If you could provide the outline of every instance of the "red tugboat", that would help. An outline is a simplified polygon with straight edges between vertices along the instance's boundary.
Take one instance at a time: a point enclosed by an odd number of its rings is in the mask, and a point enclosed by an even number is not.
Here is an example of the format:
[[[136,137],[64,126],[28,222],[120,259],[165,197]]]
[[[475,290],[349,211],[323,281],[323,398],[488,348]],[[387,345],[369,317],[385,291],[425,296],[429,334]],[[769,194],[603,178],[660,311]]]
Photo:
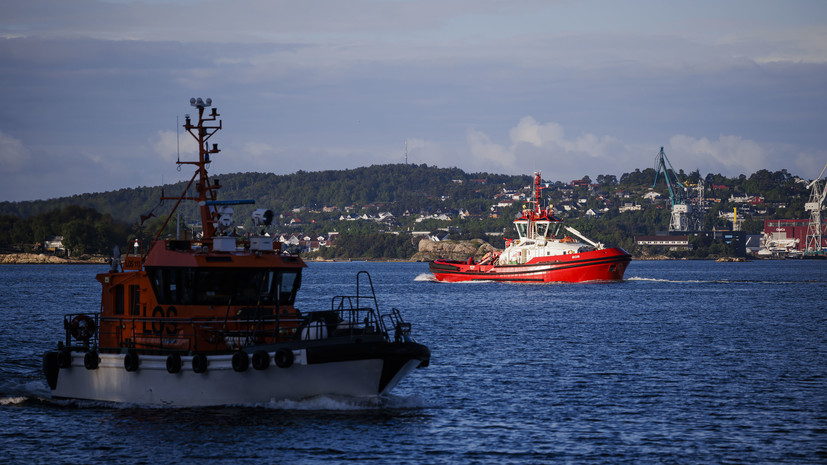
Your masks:
[[[540,173],[535,173],[533,209],[524,210],[522,216],[514,221],[518,236],[517,240],[506,240],[506,248],[502,251],[487,255],[478,264],[471,258],[467,261],[436,259],[429,264],[430,270],[439,281],[452,282],[487,280],[493,281],[547,282],[621,281],[626,268],[631,260],[631,256],[621,248],[607,248],[586,238],[573,228],[564,226],[562,221],[553,215],[553,209],[541,209],[540,194]],[[567,232],[579,238],[570,237]]]
[[[199,238],[160,239],[160,231],[145,251],[137,241],[122,261],[117,246],[109,272],[96,275],[102,286],[100,311],[64,316],[65,335],[55,350],[44,353],[43,370],[53,398],[88,400],[183,407],[266,403],[284,399],[300,399],[318,396],[376,397],[387,393],[415,368],[429,365],[430,349],[412,340],[409,323],[403,321],[397,309],[381,315],[370,278],[365,271],[356,275],[356,295],[332,297],[330,310],[301,313],[294,305],[305,263],[297,256],[284,253],[264,231],[274,218],[270,210],[256,209],[252,216],[261,234],[243,240],[232,235],[232,205],[249,204],[252,200],[218,201],[219,180],[210,180],[206,169],[212,155],[220,152],[215,143],[210,147],[207,142],[221,127],[216,107],[204,115],[212,100],[190,99],[198,114],[198,123],[193,125],[188,114],[184,127],[199,143],[199,161],[178,161],[179,165],[194,165],[196,172],[180,197],[165,198],[177,202],[161,228],[162,232],[182,201],[194,201],[199,206],[203,232]],[[187,196],[194,184],[195,196]]]

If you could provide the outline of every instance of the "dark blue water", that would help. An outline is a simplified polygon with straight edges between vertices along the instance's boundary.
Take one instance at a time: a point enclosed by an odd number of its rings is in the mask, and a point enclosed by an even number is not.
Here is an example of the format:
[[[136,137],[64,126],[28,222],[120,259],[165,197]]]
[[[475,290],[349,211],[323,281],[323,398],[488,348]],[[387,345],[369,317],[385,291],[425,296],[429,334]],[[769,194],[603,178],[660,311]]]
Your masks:
[[[0,451],[6,463],[225,463],[229,464],[294,463],[717,463],[827,463],[827,261],[762,261],[746,263],[666,261],[631,263],[622,284],[524,285],[493,283],[445,284],[426,281],[426,263],[313,263],[306,272],[298,305],[303,311],[329,307],[332,294],[353,294],[357,270],[370,271],[383,311],[396,306],[413,325],[414,336],[432,349],[432,364],[406,378],[387,399],[369,403],[335,399],[316,399],[251,407],[166,410],[51,401],[39,370],[41,352],[54,346],[62,333],[62,313],[97,310],[100,290],[93,276],[106,266],[0,266]]]

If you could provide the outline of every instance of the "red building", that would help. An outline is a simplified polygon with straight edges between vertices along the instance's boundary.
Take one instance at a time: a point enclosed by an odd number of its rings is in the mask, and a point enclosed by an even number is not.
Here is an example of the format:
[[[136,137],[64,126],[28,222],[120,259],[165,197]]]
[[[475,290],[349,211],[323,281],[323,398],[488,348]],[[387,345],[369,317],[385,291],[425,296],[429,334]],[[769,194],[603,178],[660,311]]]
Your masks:
[[[799,239],[795,247],[799,250],[805,250],[806,245],[806,241],[809,225],[809,219],[777,219],[773,220],[764,220],[764,233],[772,237],[780,239]],[[827,239],[827,228],[822,223],[822,246],[825,247],[825,239]]]

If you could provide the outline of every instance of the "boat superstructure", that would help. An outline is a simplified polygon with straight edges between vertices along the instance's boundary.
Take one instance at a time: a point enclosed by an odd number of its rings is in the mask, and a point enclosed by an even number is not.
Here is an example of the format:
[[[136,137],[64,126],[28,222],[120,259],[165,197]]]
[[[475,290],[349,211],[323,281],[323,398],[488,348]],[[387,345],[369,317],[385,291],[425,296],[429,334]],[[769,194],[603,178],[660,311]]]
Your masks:
[[[541,282],[620,281],[632,257],[621,248],[607,248],[602,244],[590,240],[575,229],[564,225],[562,221],[554,216],[553,208],[542,208],[541,203],[541,182],[540,173],[536,172],[534,178],[534,192],[533,207],[523,210],[522,215],[514,221],[517,239],[507,240],[505,249],[488,255],[477,263],[471,258],[466,261],[438,259],[430,262],[430,270],[438,280],[448,282],[482,280]]]
[[[396,309],[381,314],[370,277],[366,272],[357,273],[355,294],[331,297],[331,308],[304,312],[294,306],[306,265],[299,256],[281,252],[279,243],[265,232],[274,218],[271,210],[254,209],[255,234],[243,238],[234,234],[232,205],[255,203],[251,200],[218,200],[219,182],[206,173],[211,156],[220,152],[217,145],[207,142],[222,126],[211,100],[191,99],[199,114],[197,124],[188,116],[183,127],[199,142],[198,161],[177,161],[179,165],[193,165],[196,171],[181,196],[166,198],[176,203],[154,240],[145,247],[138,241],[131,245],[124,259],[116,250],[109,271],[96,276],[102,288],[100,310],[64,316],[65,333],[57,348],[43,355],[43,369],[53,397],[132,403],[143,405],[200,406],[236,404],[257,404],[284,399],[301,399],[320,395],[374,397],[387,393],[414,368],[428,366],[431,351],[411,338],[410,327]],[[162,232],[183,201],[197,202],[203,228],[200,237],[162,238]]]

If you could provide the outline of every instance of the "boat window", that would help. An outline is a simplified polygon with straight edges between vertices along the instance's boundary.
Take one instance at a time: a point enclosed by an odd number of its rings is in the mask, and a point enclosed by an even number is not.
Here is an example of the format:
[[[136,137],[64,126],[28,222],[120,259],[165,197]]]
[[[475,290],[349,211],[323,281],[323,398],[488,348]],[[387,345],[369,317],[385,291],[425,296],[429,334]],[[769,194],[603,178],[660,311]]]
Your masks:
[[[536,229],[537,237],[546,237],[547,235],[548,230],[549,226],[549,223],[545,222],[537,222],[536,225]]]
[[[123,285],[115,285],[114,292],[115,290],[114,303],[114,313],[117,315],[124,315],[124,289]]]
[[[561,224],[559,223],[557,223],[554,229],[554,233],[553,231],[554,236],[559,236],[560,232]]]
[[[140,311],[140,287],[137,285],[129,285],[130,313],[132,315],[139,315]]]
[[[524,238],[527,237],[527,232],[528,222],[515,222],[515,226],[517,231],[520,238]]]
[[[296,293],[300,286],[300,270],[286,270],[281,272],[281,282],[279,288],[279,303],[283,305],[292,305],[295,299]]]
[[[191,268],[179,268],[148,268],[148,272],[159,303],[164,304],[188,304],[193,303],[193,272]]]
[[[275,305],[278,298],[278,304],[293,304],[301,276],[297,271],[259,268],[241,269],[211,268],[156,268],[148,269],[159,304],[176,305],[188,304],[221,306],[234,305],[254,306],[267,305]]]

